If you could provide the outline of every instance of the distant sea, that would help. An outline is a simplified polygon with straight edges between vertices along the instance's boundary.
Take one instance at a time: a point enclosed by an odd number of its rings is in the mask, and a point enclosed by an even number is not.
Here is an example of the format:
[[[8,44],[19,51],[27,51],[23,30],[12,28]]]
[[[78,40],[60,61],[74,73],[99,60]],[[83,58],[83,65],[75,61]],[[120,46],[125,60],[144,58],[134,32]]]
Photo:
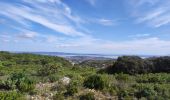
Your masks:
[[[85,54],[81,53],[83,54],[79,53],[71,53],[57,52],[14,52],[17,53],[24,53],[37,54],[42,55],[55,56],[64,57],[65,58],[75,56],[83,56],[94,57],[98,57],[111,58],[115,59],[119,57],[120,56],[124,56],[124,54],[114,54],[116,55],[112,54]],[[134,55],[136,56],[140,56],[142,58],[155,57],[154,55]]]

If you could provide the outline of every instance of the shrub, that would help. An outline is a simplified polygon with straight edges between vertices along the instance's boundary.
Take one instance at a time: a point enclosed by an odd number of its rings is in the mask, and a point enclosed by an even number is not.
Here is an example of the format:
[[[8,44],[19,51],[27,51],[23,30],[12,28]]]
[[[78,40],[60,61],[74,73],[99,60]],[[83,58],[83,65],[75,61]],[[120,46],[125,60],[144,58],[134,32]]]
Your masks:
[[[9,80],[1,81],[0,84],[0,89],[5,90],[11,90],[15,89],[16,85],[15,87],[15,83],[8,79]]]
[[[125,97],[129,95],[128,91],[125,89],[124,90],[120,90],[118,93],[118,98],[120,99]]]
[[[170,75],[169,75],[165,73],[159,73],[153,74],[152,73],[148,74],[140,75],[136,77],[136,81],[140,83],[169,83]]]
[[[166,56],[164,57],[162,57],[156,58],[152,60],[154,65],[154,72],[165,72],[169,73],[170,71],[170,57]]]
[[[60,93],[63,93],[66,89],[65,85],[64,85],[60,82],[57,83],[53,86],[51,87],[51,91],[56,91]]]
[[[26,79],[22,81],[17,85],[17,88],[22,92],[29,92],[33,90],[35,86],[34,87],[34,82],[28,79]]]
[[[104,86],[104,82],[101,76],[97,75],[93,75],[91,76],[90,76],[85,80],[83,84],[84,84],[84,87],[92,89],[97,89],[102,90],[103,89],[105,85]]]
[[[72,96],[76,93],[78,92],[77,86],[73,84],[70,84],[67,88],[67,92],[64,94],[71,96]]]
[[[17,93],[16,91],[12,91],[4,92],[0,91],[0,100],[17,100],[20,96],[21,98],[21,94]]]
[[[80,100],[95,100],[94,93],[86,93],[88,94],[80,95]]]
[[[57,93],[53,96],[53,100],[64,100],[64,95],[60,93]]]
[[[35,85],[34,86],[34,82],[25,76],[24,74],[20,73],[14,73],[14,75],[13,73],[9,79],[8,77],[8,79],[5,83],[7,88],[8,86],[9,89],[13,89],[14,87],[18,89],[19,91],[24,92],[28,92],[33,90]]]
[[[57,72],[59,67],[61,67],[61,64],[49,64],[42,67],[42,68],[37,71],[39,72],[37,72],[39,76],[47,76],[53,74]]]
[[[117,74],[115,78],[117,79],[115,80],[127,82],[129,79],[129,75],[127,74],[119,73],[121,74]]]
[[[137,56],[121,56],[123,57],[119,57],[115,63],[110,69],[112,70],[112,73],[120,73],[124,72],[122,73],[133,74],[131,75],[135,74],[138,74],[145,73],[149,71],[149,69],[146,65],[146,64],[143,59]]]
[[[50,82],[56,82],[59,78],[55,75],[51,75],[48,77]]]
[[[153,87],[150,86],[146,84],[138,84],[140,85],[136,85],[135,88],[139,91],[135,92],[135,96],[138,98],[140,98],[144,97],[148,98],[152,97],[156,95],[156,92]]]

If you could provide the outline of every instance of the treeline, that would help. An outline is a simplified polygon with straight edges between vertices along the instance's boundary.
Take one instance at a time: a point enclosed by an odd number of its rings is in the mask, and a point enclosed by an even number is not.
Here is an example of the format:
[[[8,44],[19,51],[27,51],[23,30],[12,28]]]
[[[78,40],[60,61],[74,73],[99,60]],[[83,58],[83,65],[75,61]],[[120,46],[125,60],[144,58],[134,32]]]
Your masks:
[[[155,57],[144,59],[141,58],[137,56],[121,56],[123,57],[118,57],[117,61],[112,65],[108,67],[103,71],[105,71],[111,74],[115,73],[119,73],[132,74],[130,75],[137,74],[154,73],[169,73],[170,71],[170,58],[169,56],[161,57]]]

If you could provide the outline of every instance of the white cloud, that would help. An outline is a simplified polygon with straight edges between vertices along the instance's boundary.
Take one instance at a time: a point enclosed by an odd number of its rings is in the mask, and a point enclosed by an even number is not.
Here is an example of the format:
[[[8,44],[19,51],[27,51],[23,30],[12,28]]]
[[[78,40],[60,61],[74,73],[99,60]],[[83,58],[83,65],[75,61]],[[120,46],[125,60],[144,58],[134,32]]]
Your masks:
[[[97,1],[98,0],[86,0],[90,5],[95,6]]]
[[[149,34],[137,34],[133,35],[129,35],[129,37],[136,38],[140,38],[149,37],[151,35]]]
[[[52,35],[47,35],[49,36],[44,36],[44,38],[45,38],[47,42],[51,43],[55,43],[61,41],[63,39],[61,37],[57,37]]]
[[[10,36],[7,34],[0,34],[0,41],[3,42],[10,42],[11,36]]]
[[[160,27],[166,25],[170,25],[170,13],[169,15],[170,9],[170,1],[168,0],[163,0],[165,1],[159,0],[130,0],[130,1],[128,0],[127,2],[130,2],[131,5],[130,6],[132,7],[131,14],[132,14],[135,19],[136,17],[137,23],[145,23],[150,26],[155,28]]]
[[[31,39],[35,38],[38,34],[39,33],[28,31],[25,33],[21,33],[18,37],[22,38]]]
[[[104,26],[113,26],[118,24],[119,23],[117,19],[113,19],[99,18],[89,18],[88,17],[87,22],[96,24]]]
[[[62,48],[72,48],[79,47],[81,45],[73,44],[58,44],[57,47]]]
[[[98,23],[105,26],[111,26],[116,24],[117,22],[115,20],[105,19],[100,19],[99,18]]]
[[[82,32],[76,29],[77,28],[73,25],[72,25],[70,21],[71,20],[72,21],[76,23],[82,22],[80,21],[82,20],[78,17],[71,14],[71,9],[66,5],[58,0],[55,0],[56,1],[53,5],[54,0],[49,0],[47,0],[53,3],[47,3],[49,4],[43,3],[46,1],[44,1],[40,3],[35,1],[30,0],[30,1],[26,2],[32,4],[33,7],[32,8],[24,5],[14,5],[2,3],[0,3],[1,6],[0,7],[1,11],[0,14],[5,16],[20,23],[21,24],[26,25],[24,24],[28,24],[27,21],[31,21],[42,25],[57,32],[59,32],[69,36],[82,36],[86,35]],[[3,10],[5,9],[3,8],[9,8],[7,9]],[[67,18],[71,19],[70,20],[69,20]]]
[[[89,38],[85,38],[69,39],[56,44],[58,45],[55,47],[60,50],[62,50],[68,52],[74,52],[76,49],[76,52],[81,52],[96,53],[100,53],[117,54],[123,54],[121,53],[128,54],[157,54],[155,55],[164,54],[168,54],[170,49],[170,41],[166,40],[163,40],[157,37],[152,37],[137,39],[127,40],[119,42],[113,41],[102,40],[93,38],[94,37],[87,37]],[[69,51],[66,51],[67,50]]]

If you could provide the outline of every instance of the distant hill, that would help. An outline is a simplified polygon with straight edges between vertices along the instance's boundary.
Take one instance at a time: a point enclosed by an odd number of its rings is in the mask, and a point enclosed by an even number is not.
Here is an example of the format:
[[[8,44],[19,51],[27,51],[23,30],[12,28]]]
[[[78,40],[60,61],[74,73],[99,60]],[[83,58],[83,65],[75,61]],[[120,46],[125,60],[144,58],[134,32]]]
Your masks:
[[[84,62],[85,61],[99,61],[97,62],[103,61],[112,60],[116,60],[112,58],[103,57],[99,57],[89,56],[69,56],[67,57],[66,58],[66,59],[72,62],[77,64],[80,63]]]

